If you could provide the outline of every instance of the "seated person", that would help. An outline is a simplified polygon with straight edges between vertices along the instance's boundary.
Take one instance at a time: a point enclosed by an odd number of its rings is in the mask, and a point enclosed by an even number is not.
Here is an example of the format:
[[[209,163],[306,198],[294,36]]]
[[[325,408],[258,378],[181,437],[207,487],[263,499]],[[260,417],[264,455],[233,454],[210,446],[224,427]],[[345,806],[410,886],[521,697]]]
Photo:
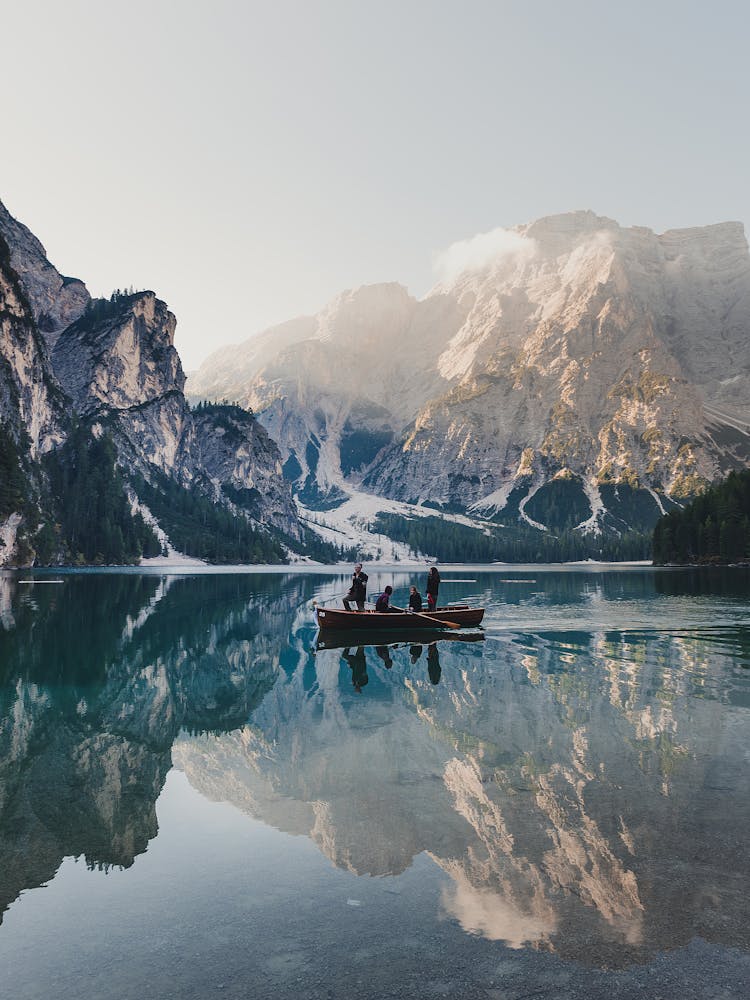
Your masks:
[[[392,586],[387,585],[384,590],[384,591],[377,599],[375,608],[376,612],[388,612],[390,609],[390,597],[393,591]]]
[[[417,590],[415,586],[411,586],[409,600],[409,610],[416,612],[422,612],[423,604],[421,595]]]

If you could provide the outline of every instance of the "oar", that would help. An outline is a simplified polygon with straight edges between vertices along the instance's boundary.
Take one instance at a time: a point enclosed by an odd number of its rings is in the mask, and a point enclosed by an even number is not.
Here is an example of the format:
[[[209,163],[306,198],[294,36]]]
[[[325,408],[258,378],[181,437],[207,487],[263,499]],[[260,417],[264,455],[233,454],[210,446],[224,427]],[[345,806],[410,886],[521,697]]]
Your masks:
[[[440,625],[447,625],[449,628],[456,629],[463,627],[458,623],[452,622],[447,620],[435,618],[420,612],[416,612],[390,605],[393,610],[400,611],[411,615],[416,618],[420,618],[432,623],[436,623]]]

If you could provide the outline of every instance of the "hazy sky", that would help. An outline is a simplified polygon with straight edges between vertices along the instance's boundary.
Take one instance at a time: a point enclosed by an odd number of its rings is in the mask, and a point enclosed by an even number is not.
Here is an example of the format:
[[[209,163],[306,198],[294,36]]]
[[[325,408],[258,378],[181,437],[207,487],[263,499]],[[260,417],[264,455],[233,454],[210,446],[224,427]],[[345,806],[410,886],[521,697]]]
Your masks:
[[[398,279],[420,296],[434,283],[433,256],[457,240],[555,212],[587,207],[624,223],[666,229],[750,217],[748,4],[724,2],[634,2],[426,0],[275,0],[268,2],[165,0],[119,4],[81,0],[2,0],[3,102],[0,148],[0,200],[38,235],[59,270],[84,279],[94,295],[129,285],[154,289],[178,316],[177,345],[186,368],[195,367],[210,350],[300,313],[315,311],[342,288]]]

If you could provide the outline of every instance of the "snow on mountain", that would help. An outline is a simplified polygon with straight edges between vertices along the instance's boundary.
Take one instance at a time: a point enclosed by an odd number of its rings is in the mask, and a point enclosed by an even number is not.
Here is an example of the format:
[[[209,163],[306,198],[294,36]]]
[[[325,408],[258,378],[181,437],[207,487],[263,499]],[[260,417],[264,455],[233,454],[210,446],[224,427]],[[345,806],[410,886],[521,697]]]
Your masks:
[[[750,461],[750,256],[742,225],[734,222],[657,234],[644,227],[623,228],[612,220],[584,211],[549,217],[452,248],[441,263],[442,278],[425,298],[416,301],[398,284],[369,286],[341,294],[318,314],[273,329],[234,348],[213,356],[189,379],[187,394],[197,398],[231,398],[251,406],[280,446],[287,476],[304,505],[324,512],[365,490],[381,498],[553,527],[578,525],[581,531],[618,530],[650,524],[669,503],[691,495],[717,475]]]

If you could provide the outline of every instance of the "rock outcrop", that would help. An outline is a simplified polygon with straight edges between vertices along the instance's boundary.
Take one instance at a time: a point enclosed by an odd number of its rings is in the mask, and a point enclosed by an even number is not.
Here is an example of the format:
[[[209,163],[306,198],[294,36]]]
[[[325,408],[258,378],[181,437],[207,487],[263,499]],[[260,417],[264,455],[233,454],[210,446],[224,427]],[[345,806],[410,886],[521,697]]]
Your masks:
[[[52,371],[47,345],[37,328],[29,300],[11,263],[8,247],[0,230],[0,565],[27,564],[34,556],[28,537],[35,532],[41,519],[39,500],[43,492],[44,480],[40,466],[40,458],[63,441],[66,416],[66,402],[64,394]]]
[[[43,246],[27,227],[12,217],[0,201],[0,232],[9,246],[11,264],[18,276],[30,303],[36,325],[52,348],[61,330],[81,316],[89,303],[90,297],[84,283],[77,279],[62,276],[48,260]]]
[[[34,459],[48,451],[62,440],[65,402],[62,391],[53,374],[47,346],[37,329],[30,304],[23,287],[11,263],[7,245],[0,230],[0,417],[27,458]]]
[[[277,446],[260,423],[246,409],[228,407],[206,407],[191,414],[191,431],[185,447],[188,457],[184,463],[185,468],[192,471],[194,479],[206,477],[224,502],[228,501],[248,514],[260,523],[269,524],[295,539],[299,534],[299,525],[289,483],[284,479],[280,452]]]
[[[199,488],[216,502],[241,509],[261,525],[271,526],[295,538],[300,532],[289,485],[284,481],[278,448],[250,413],[238,407],[218,406],[192,412],[183,395],[185,376],[173,342],[176,318],[152,291],[120,295],[97,311],[88,312],[60,335],[52,355],[54,367],[77,412],[91,421],[97,433],[106,431],[112,434],[121,457],[132,470],[149,479],[154,469],[189,487]]]
[[[102,304],[100,312],[86,313],[64,331],[57,340],[52,356],[55,371],[79,415],[88,417],[100,410],[111,409],[121,410],[136,405],[145,406],[172,391],[181,392],[185,384],[179,357],[173,343],[177,320],[165,304],[149,291],[116,296],[113,301]]]

